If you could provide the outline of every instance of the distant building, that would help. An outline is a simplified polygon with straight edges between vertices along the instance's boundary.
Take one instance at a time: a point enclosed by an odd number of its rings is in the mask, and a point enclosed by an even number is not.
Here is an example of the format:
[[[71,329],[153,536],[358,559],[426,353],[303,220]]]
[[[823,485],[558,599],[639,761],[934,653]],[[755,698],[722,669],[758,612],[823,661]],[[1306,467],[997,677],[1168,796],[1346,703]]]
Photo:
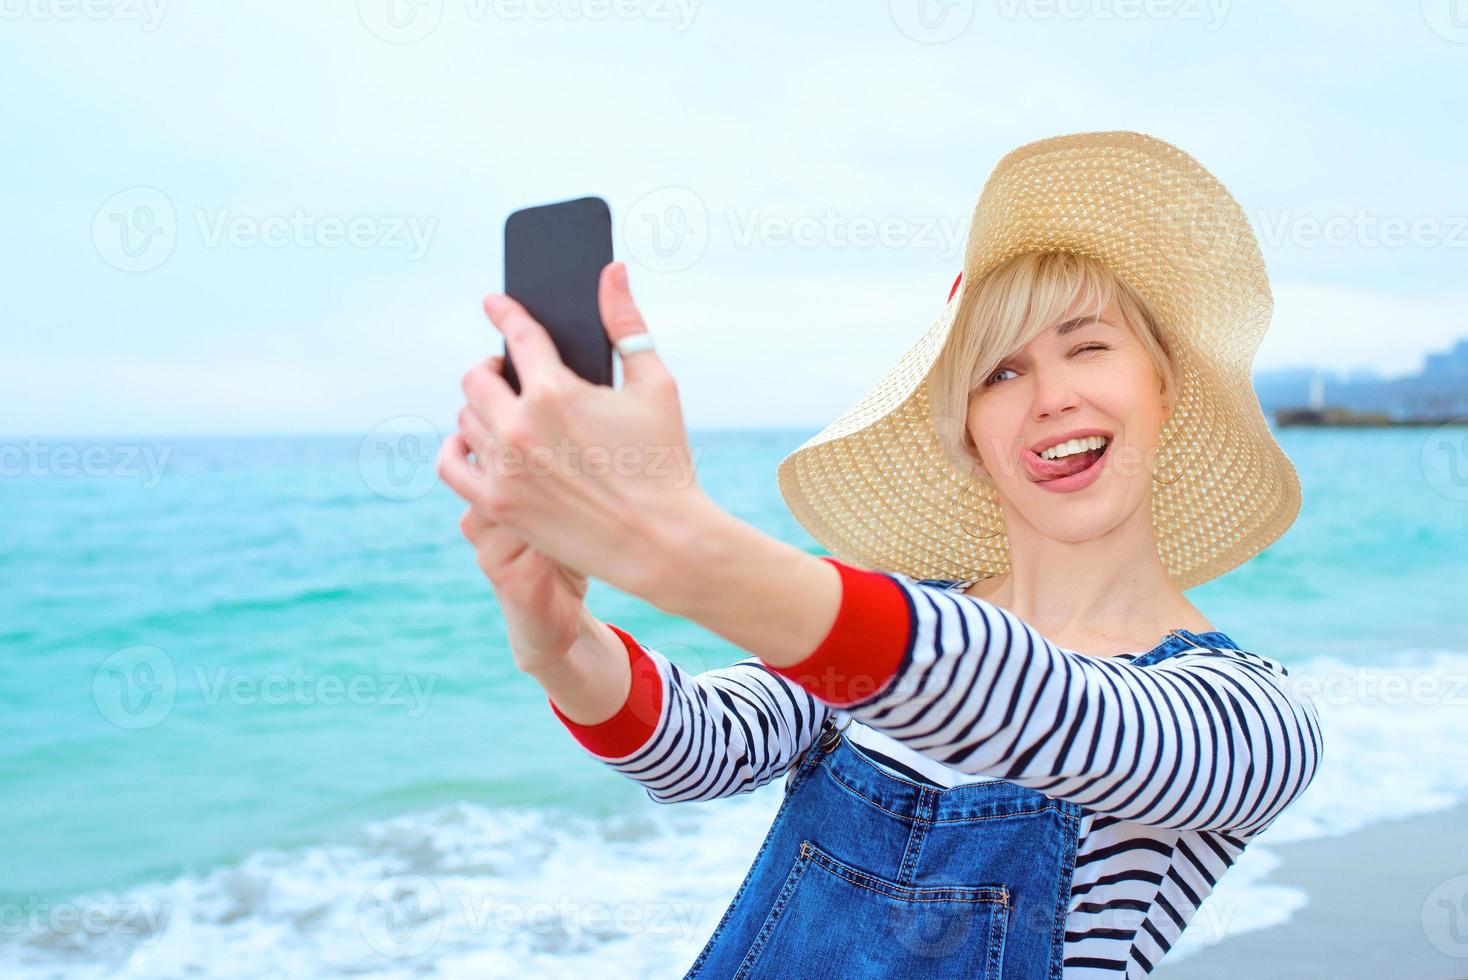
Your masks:
[[[1416,374],[1392,378],[1384,377],[1369,368],[1342,373],[1327,369],[1293,368],[1256,372],[1253,378],[1261,406],[1270,418],[1277,409],[1297,407],[1323,408],[1329,406],[1346,408],[1359,412],[1378,412],[1396,420],[1430,417],[1451,417],[1468,416],[1468,339],[1462,339],[1446,352],[1427,354],[1422,370]]]
[[[1460,341],[1447,353],[1427,355],[1421,376],[1425,378],[1468,380],[1468,338]]]

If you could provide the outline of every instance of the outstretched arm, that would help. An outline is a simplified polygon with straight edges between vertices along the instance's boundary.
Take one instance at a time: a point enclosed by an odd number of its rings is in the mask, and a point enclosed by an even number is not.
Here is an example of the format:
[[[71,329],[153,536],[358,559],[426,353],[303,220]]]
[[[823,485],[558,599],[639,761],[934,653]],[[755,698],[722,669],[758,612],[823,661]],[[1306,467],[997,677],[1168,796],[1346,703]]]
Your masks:
[[[1282,664],[1241,651],[1187,653],[1149,667],[1062,650],[1008,611],[984,600],[922,585],[903,575],[858,569],[833,558],[815,559],[837,580],[824,634],[796,655],[786,643],[761,639],[760,631],[778,628],[777,617],[763,616],[757,624],[735,616],[735,596],[761,593],[778,581],[779,546],[758,544],[734,527],[709,543],[726,557],[696,583],[701,596],[670,590],[669,606],[758,654],[770,667],[828,704],[930,757],[966,773],[995,776],[1132,821],[1182,829],[1212,829],[1247,837],[1265,828],[1309,785],[1321,757],[1322,738],[1315,706],[1292,686]],[[825,585],[818,583],[803,597],[808,610],[823,609]],[[787,582],[814,579],[801,553]],[[788,618],[791,633],[810,624],[809,616]]]
[[[1322,738],[1315,706],[1289,683],[1282,664],[1241,651],[1194,651],[1146,668],[1122,659],[1096,658],[1058,648],[1017,617],[990,602],[916,583],[906,576],[860,570],[830,559],[842,576],[844,599],[830,635],[806,660],[778,671],[918,752],[967,773],[992,775],[1135,822],[1182,829],[1217,830],[1250,837],[1269,825],[1310,783],[1321,756]],[[859,640],[848,627],[856,621],[864,625]]]
[[[612,624],[606,624],[626,649],[632,678],[627,699],[615,715],[596,725],[577,724],[565,715],[551,698],[550,708],[577,740],[595,757],[641,784],[651,799],[665,803],[714,799],[749,792],[783,774],[818,731],[829,709],[800,687],[751,658],[694,676]]]

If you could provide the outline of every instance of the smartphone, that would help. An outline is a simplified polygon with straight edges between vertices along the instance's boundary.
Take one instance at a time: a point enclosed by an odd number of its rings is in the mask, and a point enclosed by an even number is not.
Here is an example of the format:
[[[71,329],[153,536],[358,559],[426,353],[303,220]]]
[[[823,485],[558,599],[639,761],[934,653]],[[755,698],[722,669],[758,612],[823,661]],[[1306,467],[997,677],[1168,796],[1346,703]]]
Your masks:
[[[504,292],[519,302],[549,332],[563,362],[587,382],[613,385],[613,349],[599,313],[598,286],[602,269],[613,260],[610,211],[604,199],[592,196],[521,209],[509,214],[504,227]],[[513,391],[520,393],[519,379],[506,348],[503,374]]]

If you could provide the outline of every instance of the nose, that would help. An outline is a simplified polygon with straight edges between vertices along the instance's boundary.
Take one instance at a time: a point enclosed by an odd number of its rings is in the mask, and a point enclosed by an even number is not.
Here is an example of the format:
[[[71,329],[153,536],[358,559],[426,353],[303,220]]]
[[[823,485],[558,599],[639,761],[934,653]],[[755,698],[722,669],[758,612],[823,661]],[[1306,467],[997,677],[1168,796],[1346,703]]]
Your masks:
[[[1069,373],[1059,367],[1037,369],[1032,375],[1034,382],[1033,387],[1032,413],[1035,421],[1047,421],[1078,409],[1080,400]]]

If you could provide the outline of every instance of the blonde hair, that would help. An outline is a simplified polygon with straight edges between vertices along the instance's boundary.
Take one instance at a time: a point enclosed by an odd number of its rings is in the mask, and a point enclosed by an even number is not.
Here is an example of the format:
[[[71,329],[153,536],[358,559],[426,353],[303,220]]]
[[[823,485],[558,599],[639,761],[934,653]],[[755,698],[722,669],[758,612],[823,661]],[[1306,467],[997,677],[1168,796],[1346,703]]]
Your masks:
[[[944,452],[960,473],[980,475],[977,450],[966,424],[970,394],[992,375],[1000,363],[1064,317],[1074,306],[1098,316],[1114,298],[1171,394],[1177,392],[1178,364],[1153,307],[1138,291],[1099,260],[1080,253],[1047,251],[1018,253],[976,281],[964,283],[952,330],[926,378],[931,412]]]

